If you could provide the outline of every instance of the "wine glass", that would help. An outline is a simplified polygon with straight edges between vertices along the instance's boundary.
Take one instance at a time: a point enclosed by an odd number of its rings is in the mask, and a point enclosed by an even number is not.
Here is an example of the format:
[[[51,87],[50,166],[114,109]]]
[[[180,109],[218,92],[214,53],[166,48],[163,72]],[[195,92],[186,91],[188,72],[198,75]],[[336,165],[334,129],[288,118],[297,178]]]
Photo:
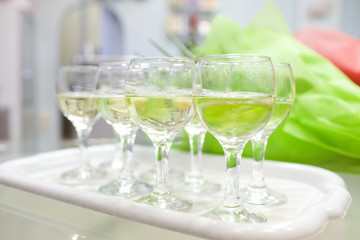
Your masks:
[[[264,129],[251,138],[252,145],[254,154],[253,161],[252,175],[251,180],[247,187],[241,190],[241,197],[244,202],[259,205],[279,205],[284,204],[287,200],[287,196],[277,192],[267,186],[264,176],[264,171],[263,166],[267,142],[269,137],[272,133],[288,116],[292,109],[295,96],[295,84],[291,66],[286,63],[273,62],[276,79],[276,100],[272,115],[269,121],[264,128]]]
[[[240,198],[239,179],[239,165],[242,152],[248,140],[263,128],[269,119],[271,115],[275,100],[275,84],[274,71],[271,59],[267,56],[255,55],[242,55],[231,54],[227,55],[218,55],[199,57],[197,65],[197,75],[194,79],[193,90],[195,112],[200,121],[210,133],[214,135],[223,147],[225,153],[226,165],[225,190],[224,197],[220,206],[206,213],[205,216],[218,219],[234,222],[266,222],[266,216],[259,212],[245,208]]]
[[[182,181],[174,183],[172,187],[175,191],[184,193],[189,194],[209,194],[217,192],[220,190],[220,184],[212,183],[204,179],[202,171],[202,149],[205,137],[206,130],[199,121],[195,115],[191,122],[186,125],[185,128],[186,133],[188,134],[190,146],[190,169],[185,173],[185,177]]]
[[[97,77],[96,101],[99,112],[106,122],[112,126],[116,135],[120,142],[115,155],[119,157],[123,164],[116,164],[119,160],[119,158],[115,158],[112,165],[122,165],[121,169],[115,168],[117,175],[116,179],[107,184],[100,187],[99,191],[106,194],[124,197],[133,197],[139,195],[143,195],[148,193],[152,190],[151,186],[135,178],[133,168],[132,151],[138,129],[137,125],[131,120],[125,103],[125,84],[129,63],[127,62],[116,62],[112,63],[104,63],[99,66]]]
[[[94,124],[98,118],[98,113],[94,94],[95,86],[95,79],[97,67],[92,66],[77,65],[73,66],[68,66],[60,68],[56,84],[56,97],[58,105],[63,115],[72,123],[76,130],[78,138],[80,154],[79,155],[79,168],[73,169],[60,175],[60,178],[64,183],[76,185],[86,185],[102,179],[107,176],[107,172],[101,169],[93,167],[90,163],[86,152],[87,140]]]
[[[131,60],[126,85],[126,101],[130,115],[133,120],[148,136],[152,142],[155,148],[156,175],[155,184],[153,190],[150,194],[136,201],[163,208],[181,211],[186,211],[191,208],[192,202],[180,196],[173,194],[170,190],[168,179],[168,157],[170,148],[175,135],[193,118],[192,97],[192,85],[195,63],[189,59],[183,58],[139,58]]]

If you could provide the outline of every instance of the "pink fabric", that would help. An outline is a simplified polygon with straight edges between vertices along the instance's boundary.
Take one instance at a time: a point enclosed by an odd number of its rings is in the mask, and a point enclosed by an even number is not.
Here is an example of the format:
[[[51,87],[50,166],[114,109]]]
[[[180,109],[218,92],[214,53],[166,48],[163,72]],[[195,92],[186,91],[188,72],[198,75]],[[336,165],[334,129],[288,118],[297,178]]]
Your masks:
[[[312,28],[308,29],[301,30],[295,33],[295,37],[300,41],[317,52],[321,55],[328,59],[333,63],[341,70],[352,80],[358,85],[360,86],[360,41],[353,37],[344,33],[335,30],[323,29]]]

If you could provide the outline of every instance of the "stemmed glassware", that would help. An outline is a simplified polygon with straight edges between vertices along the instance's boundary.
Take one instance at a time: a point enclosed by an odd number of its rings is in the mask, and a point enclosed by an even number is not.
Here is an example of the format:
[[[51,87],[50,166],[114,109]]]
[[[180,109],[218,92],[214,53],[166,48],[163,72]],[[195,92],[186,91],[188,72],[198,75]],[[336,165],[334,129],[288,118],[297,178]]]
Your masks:
[[[90,163],[87,154],[86,154],[87,140],[94,124],[98,118],[98,113],[94,94],[95,86],[95,78],[97,70],[97,67],[92,66],[74,65],[60,68],[56,84],[56,98],[60,109],[64,116],[72,123],[76,130],[78,138],[80,154],[79,155],[79,167],[64,173],[60,176],[60,180],[64,181],[64,183],[74,185],[84,185],[91,184],[102,179],[107,176],[107,172],[101,169],[93,167]]]
[[[126,102],[130,115],[133,120],[148,136],[151,140],[155,148],[156,176],[155,184],[153,190],[150,194],[139,199],[137,201],[162,208],[171,209],[179,211],[187,211],[192,207],[192,202],[180,196],[173,194],[170,190],[168,179],[168,159],[170,147],[175,136],[193,117],[192,96],[192,83],[195,66],[194,62],[185,58],[138,58],[131,61],[126,85]]]
[[[263,166],[267,142],[269,137],[272,133],[288,116],[292,109],[295,96],[295,86],[294,79],[291,67],[289,64],[285,63],[273,62],[276,78],[276,100],[272,115],[269,121],[266,125],[264,129],[251,138],[254,156],[253,159],[252,178],[248,186],[240,191],[243,202],[259,205],[279,205],[285,203],[287,200],[287,196],[277,192],[267,186],[264,176],[264,171]]]
[[[113,163],[120,161],[123,163],[114,165],[122,165],[121,169],[115,168],[117,175],[116,179],[107,184],[100,187],[99,191],[106,194],[124,197],[131,197],[148,194],[152,190],[151,186],[135,178],[133,171],[132,151],[138,129],[137,125],[130,119],[125,101],[125,84],[129,63],[127,62],[117,62],[113,63],[104,63],[99,66],[97,77],[96,101],[99,112],[106,122],[112,126],[116,135],[120,142],[115,155],[118,159],[115,158]]]
[[[171,186],[176,191],[188,194],[209,194],[217,192],[220,190],[220,184],[212,183],[204,179],[202,171],[202,149],[205,137],[207,131],[201,124],[195,115],[191,122],[186,125],[185,128],[186,133],[188,134],[190,146],[190,168],[185,174],[184,180],[175,183]]]
[[[239,164],[243,148],[251,137],[264,128],[271,115],[275,100],[275,83],[274,70],[271,59],[267,56],[255,55],[216,55],[198,58],[197,67],[197,77],[194,78],[193,90],[194,100],[194,107],[196,114],[200,121],[210,133],[214,135],[223,147],[225,153],[226,165],[226,177],[224,198],[220,206],[206,213],[205,216],[218,219],[234,222],[266,222],[266,216],[259,212],[245,208],[240,199],[239,178]]]

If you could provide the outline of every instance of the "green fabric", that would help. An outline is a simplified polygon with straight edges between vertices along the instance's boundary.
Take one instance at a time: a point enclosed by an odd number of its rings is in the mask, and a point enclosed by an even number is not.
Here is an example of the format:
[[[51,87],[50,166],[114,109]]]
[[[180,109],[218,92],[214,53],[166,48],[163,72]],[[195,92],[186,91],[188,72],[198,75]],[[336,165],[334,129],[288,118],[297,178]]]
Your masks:
[[[266,159],[303,163],[315,165],[339,172],[360,173],[360,88],[350,80],[336,67],[332,63],[299,42],[292,36],[284,20],[274,4],[270,2],[260,11],[247,28],[242,28],[235,22],[219,14],[213,21],[211,30],[204,44],[195,50],[197,56],[234,53],[246,53],[261,54],[271,56],[273,60],[290,63],[293,69],[296,83],[296,97],[293,111],[289,117],[270,137],[266,153]],[[214,137],[207,135],[203,152],[222,153],[221,147]],[[252,156],[251,149],[248,143],[243,156]],[[186,142],[181,147],[186,148]]]

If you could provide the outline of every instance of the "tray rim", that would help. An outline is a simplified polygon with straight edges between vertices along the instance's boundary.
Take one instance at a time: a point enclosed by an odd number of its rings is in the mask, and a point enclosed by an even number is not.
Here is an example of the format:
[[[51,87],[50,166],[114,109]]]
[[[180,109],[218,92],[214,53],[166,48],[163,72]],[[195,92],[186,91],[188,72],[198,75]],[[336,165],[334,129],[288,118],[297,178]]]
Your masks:
[[[191,222],[188,213],[177,212],[153,207],[110,196],[101,195],[96,193],[83,191],[70,187],[50,182],[46,182],[26,175],[17,176],[12,170],[18,166],[30,160],[39,161],[38,159],[56,156],[60,154],[70,154],[77,150],[75,147],[70,149],[58,150],[16,159],[10,160],[0,164],[0,184],[4,185],[75,205],[130,220],[200,237],[212,239],[288,239],[290,235],[292,239],[299,239],[311,236],[321,232],[326,226],[329,220],[336,219],[344,217],[351,202],[351,195],[347,190],[344,180],[337,174],[328,170],[319,167],[295,163],[272,161],[266,160],[266,165],[273,165],[295,170],[307,170],[325,177],[331,178],[331,182],[325,186],[326,190],[326,201],[311,205],[309,205],[303,213],[295,219],[289,221],[261,224],[241,224],[218,221],[191,214]],[[108,145],[90,147],[95,151],[109,147]],[[149,150],[149,146],[135,146],[141,150]],[[224,157],[221,155],[206,154],[207,156],[216,157]],[[101,204],[105,199],[107,207]],[[165,218],[170,214],[172,218]],[[134,208],[138,210],[134,213]],[[221,228],[221,232],[216,230]],[[112,206],[111,209],[107,206]]]

